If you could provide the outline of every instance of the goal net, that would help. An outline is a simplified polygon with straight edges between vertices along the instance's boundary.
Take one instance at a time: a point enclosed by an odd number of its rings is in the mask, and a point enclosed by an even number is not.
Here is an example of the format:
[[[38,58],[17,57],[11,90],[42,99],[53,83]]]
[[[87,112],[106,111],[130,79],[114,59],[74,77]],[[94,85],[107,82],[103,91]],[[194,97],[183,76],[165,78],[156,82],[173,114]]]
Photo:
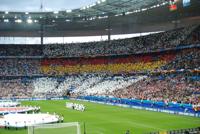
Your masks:
[[[72,123],[64,123],[48,124],[42,124],[28,127],[28,134],[81,134],[80,125],[78,122],[74,122]]]

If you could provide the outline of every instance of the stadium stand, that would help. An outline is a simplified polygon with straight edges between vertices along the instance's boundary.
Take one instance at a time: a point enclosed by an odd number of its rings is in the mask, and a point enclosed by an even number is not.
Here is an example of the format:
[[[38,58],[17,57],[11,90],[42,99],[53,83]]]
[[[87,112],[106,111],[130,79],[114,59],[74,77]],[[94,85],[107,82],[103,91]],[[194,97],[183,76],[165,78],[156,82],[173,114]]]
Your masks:
[[[37,0],[33,2],[20,0],[12,3],[8,1],[0,1],[0,100],[0,134],[12,134],[16,133],[25,134],[63,134],[67,133],[74,134],[141,134],[200,134],[200,12],[200,0],[92,0],[73,2],[63,0],[57,1],[49,1]]]
[[[182,28],[171,31],[164,32],[156,34],[145,36],[134,38],[120,40],[116,40],[109,42],[97,42],[87,43],[71,44],[67,45],[63,44],[64,45],[57,44],[47,45],[44,49],[44,54],[47,56],[58,57],[67,55],[69,57],[83,57],[88,56],[115,55],[143,53],[147,53],[157,51],[159,51],[163,49],[171,49],[184,45],[179,43],[184,42],[191,33],[196,32],[197,32],[196,28],[198,28],[198,26],[189,26],[191,27]]]
[[[10,58],[6,59],[6,58],[0,59],[0,75],[3,76],[43,76],[47,75],[49,76],[62,75],[84,73],[107,73],[111,74],[128,73],[142,73],[163,70],[189,69],[198,69],[200,64],[199,60],[199,47],[194,47],[192,48],[166,51],[162,52],[144,54],[116,56],[110,56],[83,58],[61,58],[57,59],[57,58],[52,59],[42,58]]]
[[[112,95],[119,98],[132,98],[146,100],[160,101],[169,102],[183,103],[192,104],[198,104],[200,101],[198,93],[200,92],[200,83],[198,79],[200,77],[190,76],[186,76],[190,74],[167,74],[169,75],[164,74],[166,75],[151,76],[132,85],[125,89],[121,90],[115,91]],[[190,78],[192,77],[196,79]]]
[[[135,54],[142,53],[159,52],[163,50],[170,49],[174,49],[185,46],[197,45],[200,41],[200,35],[199,31],[200,27],[199,25],[195,25],[189,27],[176,29],[171,31],[164,32],[138,37],[126,39],[117,40],[113,40],[109,42],[105,41],[97,42],[82,43],[60,44],[46,44],[42,46],[40,45],[27,45],[23,44],[19,45],[8,45],[0,44],[1,51],[0,52],[0,57],[3,58],[4,56],[9,57],[27,57],[42,58],[42,56],[49,57],[84,57],[93,56],[91,57],[99,56],[118,55]]]
[[[62,96],[69,89],[74,96],[89,95],[105,95],[123,98],[132,98],[165,101],[173,101],[192,104],[197,104],[200,102],[199,98],[199,69],[200,65],[199,56],[200,58],[199,43],[200,39],[199,32],[199,26],[194,26],[188,27],[146,36],[120,40],[116,40],[109,42],[99,42],[72,44],[47,44],[42,46],[38,45],[0,45],[1,50],[0,63],[0,83],[1,85],[0,96],[5,98],[10,97],[25,97]],[[196,80],[188,80],[188,74],[184,72],[190,72],[190,77]],[[182,74],[176,74],[178,70]],[[170,71],[170,75],[166,74]],[[176,96],[173,94],[178,92]],[[7,91],[3,89],[8,88]]]

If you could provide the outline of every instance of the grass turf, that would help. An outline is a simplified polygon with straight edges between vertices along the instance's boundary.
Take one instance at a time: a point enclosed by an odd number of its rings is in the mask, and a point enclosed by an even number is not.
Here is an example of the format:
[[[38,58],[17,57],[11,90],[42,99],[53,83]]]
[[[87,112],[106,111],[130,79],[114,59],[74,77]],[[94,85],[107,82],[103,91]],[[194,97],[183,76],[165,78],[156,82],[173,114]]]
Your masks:
[[[77,129],[74,125],[74,127],[69,127],[65,128],[67,127],[57,128],[46,128],[38,129],[34,130],[34,134],[77,134]]]
[[[83,131],[83,122],[85,122],[86,128],[86,134],[125,134],[125,132],[128,128],[132,134],[139,134],[157,131],[161,131],[178,129],[187,128],[200,127],[200,118],[189,117],[185,116],[174,115],[163,113],[154,112],[120,107],[91,103],[86,102],[74,101],[73,102],[84,104],[86,107],[86,111],[84,112],[77,111],[65,108],[66,100],[61,100],[57,101],[40,101],[22,102],[23,105],[41,106],[41,112],[46,112],[53,113],[55,112],[60,115],[64,115],[64,122],[80,122]],[[20,130],[10,130],[0,129],[0,134],[27,134],[27,130],[24,129]],[[62,134],[58,132],[57,134]]]

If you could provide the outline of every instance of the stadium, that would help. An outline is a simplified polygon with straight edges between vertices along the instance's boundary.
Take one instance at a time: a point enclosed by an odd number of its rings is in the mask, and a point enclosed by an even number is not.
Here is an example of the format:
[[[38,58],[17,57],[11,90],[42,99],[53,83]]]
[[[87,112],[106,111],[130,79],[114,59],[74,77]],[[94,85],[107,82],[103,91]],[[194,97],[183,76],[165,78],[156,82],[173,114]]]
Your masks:
[[[0,134],[200,134],[200,0],[83,0],[76,0],[72,1],[64,0],[51,1],[47,0],[35,0],[31,1],[23,0],[14,1],[10,0],[0,0],[0,11]]]

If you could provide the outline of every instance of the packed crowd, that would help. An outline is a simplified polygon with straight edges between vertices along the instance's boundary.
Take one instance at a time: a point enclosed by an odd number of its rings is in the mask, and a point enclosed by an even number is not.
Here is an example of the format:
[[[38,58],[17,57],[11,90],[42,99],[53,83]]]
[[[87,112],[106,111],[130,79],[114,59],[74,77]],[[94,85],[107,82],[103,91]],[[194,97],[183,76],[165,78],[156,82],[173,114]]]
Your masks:
[[[111,96],[113,96],[121,98],[131,98],[145,100],[161,101],[168,102],[195,104],[199,104],[200,102],[200,80],[191,80],[189,76],[181,75],[176,75],[172,74],[174,75],[162,75],[150,77],[147,78],[135,83],[127,88],[119,90],[114,91]]]
[[[58,59],[34,59],[26,58],[28,59],[20,58],[13,58],[5,59],[7,58],[0,59],[0,76],[52,76],[73,74],[96,73],[107,73],[111,74],[130,73],[146,73],[156,71],[169,70],[192,69],[200,69],[200,59],[199,61],[200,53],[200,47],[195,47],[197,48],[193,48],[178,50],[172,50],[164,52],[154,53],[142,55],[134,55],[116,56],[112,57],[108,56],[103,57],[77,58],[70,59],[66,58]]]
[[[166,65],[160,68],[165,70],[178,69],[200,69],[200,48],[194,48],[192,49],[186,49],[183,51],[179,51],[179,53],[175,56],[176,57],[172,60]]]
[[[97,74],[71,75],[60,78],[55,77],[51,78],[47,77],[30,79],[25,83],[18,79],[12,80],[0,80],[0,92],[1,98],[12,97],[18,98],[39,97],[57,97],[66,95],[77,96],[86,96],[90,95],[95,96],[112,96],[120,98],[131,98],[145,100],[162,101],[167,102],[195,104],[200,104],[200,80],[199,73],[188,73],[184,73],[156,74],[147,76],[141,75],[142,76],[132,75],[117,75]]]
[[[31,78],[24,81],[21,79],[6,80],[4,79],[0,80],[0,98],[5,97],[11,98],[12,97],[18,98],[39,97],[57,97],[65,95],[69,92],[75,96],[80,95],[85,95],[94,94],[92,95],[104,94],[108,92],[113,92],[113,91],[118,89],[125,88],[142,79],[146,77],[144,76],[110,76],[106,74],[87,74],[83,75],[72,75],[66,76],[62,78],[52,77],[53,78],[47,77],[35,78],[31,79]]]
[[[180,44],[190,36],[197,27],[198,26],[189,26],[191,27],[182,28],[170,31],[155,34],[139,37],[120,40],[115,40],[108,42],[107,41],[103,42],[80,43],[68,44],[69,45],[63,44],[58,44],[46,45],[44,48],[44,55],[47,56],[58,57],[63,56],[74,57],[78,57],[102,55],[114,55],[144,53],[148,53],[154,51],[159,51],[165,49],[172,49],[185,44]]]
[[[0,82],[0,98],[14,98],[12,97],[21,98],[27,98],[32,97],[32,87],[31,83],[24,83],[20,80],[22,79],[12,79],[14,80],[6,79],[1,79]]]
[[[181,43],[182,45],[186,44],[184,45],[191,44],[196,44],[200,43],[200,26],[196,27],[192,33],[182,42]]]
[[[89,94],[97,95],[104,94],[110,92],[110,93],[117,89],[119,89],[127,87],[139,80],[143,79],[145,77],[143,76],[134,76],[136,77],[130,76],[109,76],[105,74],[87,74],[83,75],[72,75],[65,77],[61,79],[45,77],[43,78],[39,78],[32,81],[32,96],[43,97],[53,97],[51,96],[58,97],[63,95],[67,95],[67,93],[69,93],[75,95],[75,96],[80,95],[91,95]]]
[[[22,59],[13,58],[9,59],[0,59],[0,76],[32,76],[36,75],[41,74],[40,71],[40,60],[38,59]]]
[[[42,48],[44,48],[40,45],[0,45],[0,56],[41,56],[43,55],[43,51]]]
[[[51,57],[86,57],[90,56],[95,57],[93,56],[112,55],[120,55],[129,54],[144,53],[148,53],[154,51],[160,51],[164,49],[173,49],[182,46],[200,43],[200,26],[191,26],[177,29],[165,32],[158,33],[145,36],[138,37],[126,39],[107,41],[96,42],[82,43],[60,44],[56,44],[34,45],[0,45],[0,57],[11,56],[16,56],[20,57],[25,56],[25,57],[29,56],[36,57],[40,56]]]
[[[136,72],[151,71],[155,69],[159,68],[164,65],[168,62],[170,56],[166,54],[157,54],[155,55],[148,55],[144,56],[138,55],[134,55],[119,57],[111,57],[91,58],[83,58],[85,59],[80,58],[79,60],[73,59],[60,59],[46,60],[42,62],[42,70],[44,74],[56,74],[61,75],[65,74],[92,73],[109,73],[113,74],[126,73]],[[156,58],[156,59],[153,58],[157,57]]]
[[[43,97],[60,96],[64,95],[68,92],[75,96],[84,95],[106,95],[124,98],[130,98],[167,101],[182,102],[186,103],[199,104],[200,80],[190,80],[186,74],[180,75],[165,75],[161,74],[157,76],[148,76],[152,73],[173,70],[200,70],[200,47],[193,43],[200,43],[200,39],[199,26],[192,26],[190,27],[182,28],[171,31],[135,38],[120,40],[116,40],[109,42],[98,42],[74,44],[56,44],[40,46],[32,45],[28,46],[24,45],[12,46],[4,45],[0,45],[0,98],[11,97],[23,98],[32,97]],[[29,76],[34,77],[24,83],[20,78]],[[190,48],[173,49],[185,45],[194,45]],[[14,77],[21,77],[16,79],[7,79],[7,77]],[[51,59],[54,57],[61,57],[64,56],[67,58]],[[56,77],[61,75],[63,78]],[[152,51],[160,51],[154,53]],[[165,51],[159,52],[164,49]],[[167,49],[172,49],[174,50],[166,50]]]

